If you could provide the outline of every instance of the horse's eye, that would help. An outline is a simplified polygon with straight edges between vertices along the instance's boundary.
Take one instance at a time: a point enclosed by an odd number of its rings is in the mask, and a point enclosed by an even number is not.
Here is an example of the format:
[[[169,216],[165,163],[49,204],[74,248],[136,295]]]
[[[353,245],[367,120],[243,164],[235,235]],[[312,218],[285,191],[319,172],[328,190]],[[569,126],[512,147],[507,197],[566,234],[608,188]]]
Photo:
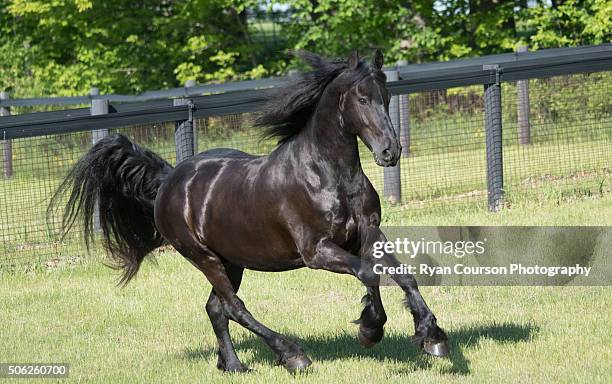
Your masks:
[[[362,97],[363,98],[359,98],[359,102],[364,105],[367,104],[368,100],[367,99]]]

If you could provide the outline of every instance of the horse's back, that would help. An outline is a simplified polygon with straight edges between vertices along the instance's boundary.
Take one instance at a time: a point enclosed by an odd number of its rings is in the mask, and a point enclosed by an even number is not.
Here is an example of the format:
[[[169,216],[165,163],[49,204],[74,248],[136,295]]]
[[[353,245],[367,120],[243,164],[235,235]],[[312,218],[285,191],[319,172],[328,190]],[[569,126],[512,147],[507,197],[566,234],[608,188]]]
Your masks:
[[[200,153],[196,156],[200,158],[205,158],[210,159],[217,158],[221,159],[226,158],[233,158],[242,159],[244,158],[249,159],[253,159],[259,157],[239,150],[228,148],[214,148],[216,149],[211,149]]]
[[[188,182],[191,179],[197,174],[199,180],[213,179],[229,162],[248,162],[259,158],[262,156],[256,156],[239,150],[228,148],[216,148],[201,152],[191,157],[186,159],[178,164],[167,178],[165,183],[169,186]]]
[[[206,214],[211,210],[210,203],[214,202],[218,205],[219,203],[215,197],[218,189],[224,189],[230,186],[239,184],[239,180],[243,180],[249,167],[244,165],[254,162],[258,162],[261,157],[249,154],[235,149],[223,148],[216,148],[202,152],[179,163],[166,178],[158,191],[155,204],[155,221],[161,234],[168,239],[173,237],[174,232],[183,224],[187,224],[191,231],[197,232],[203,228],[196,228],[195,223],[205,224]],[[186,223],[182,223],[186,217]],[[223,178],[219,177],[224,174]]]

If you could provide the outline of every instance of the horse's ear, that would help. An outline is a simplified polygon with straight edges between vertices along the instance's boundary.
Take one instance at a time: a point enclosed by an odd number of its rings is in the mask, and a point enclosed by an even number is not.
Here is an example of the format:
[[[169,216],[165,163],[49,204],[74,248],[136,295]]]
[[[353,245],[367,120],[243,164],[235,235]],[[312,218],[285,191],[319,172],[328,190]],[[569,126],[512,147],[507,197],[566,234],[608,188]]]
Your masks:
[[[382,69],[384,62],[383,55],[380,49],[376,49],[376,50],[373,57],[373,63],[378,70]]]
[[[349,57],[348,60],[348,65],[350,69],[355,70],[359,66],[360,60],[359,56],[357,52],[358,51],[353,51]]]

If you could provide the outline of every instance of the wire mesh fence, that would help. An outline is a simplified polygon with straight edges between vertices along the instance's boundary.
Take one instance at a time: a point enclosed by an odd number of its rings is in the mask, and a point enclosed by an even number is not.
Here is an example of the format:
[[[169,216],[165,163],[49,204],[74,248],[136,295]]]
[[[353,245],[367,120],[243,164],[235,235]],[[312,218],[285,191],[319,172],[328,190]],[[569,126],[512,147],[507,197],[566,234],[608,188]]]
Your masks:
[[[81,238],[82,223],[77,222],[73,230],[63,237],[60,231],[61,212],[55,212],[47,217],[47,208],[53,194],[70,170],[92,145],[92,132],[85,132],[43,136],[12,140],[13,158],[13,176],[0,182],[0,269],[10,269],[15,267],[54,266],[59,263],[76,263],[87,253]],[[171,163],[175,163],[174,122],[159,124],[133,126],[111,130],[108,134],[121,133],[126,135],[136,142],[155,151]]]
[[[544,194],[556,194],[560,199],[609,193],[612,186],[612,75],[609,71],[591,74],[582,74],[527,80],[529,98],[527,123],[529,131],[521,130],[519,122],[520,99],[516,82],[502,84],[503,158],[505,203],[510,206],[514,200],[526,198],[537,199]],[[401,98],[402,115],[407,116],[407,127],[402,127],[404,137],[404,155],[400,166],[402,199],[403,204],[392,209],[412,208],[441,202],[445,204],[467,200],[484,205],[487,194],[487,160],[486,156],[483,91],[481,85],[415,93]],[[380,181],[380,172],[364,167],[375,180]]]
[[[600,72],[591,74],[568,75],[502,84],[503,158],[505,205],[510,206],[519,199],[535,199],[552,195],[559,200],[610,193],[612,186],[612,72]],[[400,128],[404,150],[400,163],[399,179],[402,199],[394,206],[384,203],[383,209],[387,212],[422,208],[437,204],[445,205],[466,201],[486,209],[487,203],[487,162],[485,136],[483,86],[469,86],[414,93],[399,97]],[[53,266],[58,263],[77,262],[86,254],[79,232],[81,223],[64,239],[59,234],[60,215],[56,213],[47,222],[45,212],[52,195],[75,162],[92,146],[92,131],[12,139],[12,177],[0,182],[0,269],[27,266]],[[238,113],[230,115],[201,118],[194,121],[197,152],[220,147],[233,148],[257,155],[265,155],[274,150],[276,143],[271,139],[261,140],[260,131],[252,125],[256,113]],[[176,122],[138,125],[109,130],[109,134],[121,132],[135,142],[154,151],[172,164],[176,164],[177,148],[192,144],[175,140]],[[385,185],[385,174],[364,145],[360,144],[362,167],[381,196]],[[524,90],[526,84],[529,101],[525,109]],[[94,253],[104,254],[99,247]]]
[[[402,104],[401,108],[406,109],[409,123],[410,140],[409,147],[405,148],[405,156],[402,160],[402,202],[423,202],[458,198],[486,188],[486,163],[484,135],[484,114],[482,96],[482,87],[465,87],[446,90],[436,90],[410,95],[406,103]]]
[[[576,197],[598,195],[609,192],[611,188],[612,164],[612,72],[591,73],[529,80],[529,94],[528,118],[521,128],[518,117],[519,93],[516,83],[503,84],[504,171],[505,185],[508,203],[512,205],[512,199],[530,193],[534,198],[543,194],[554,194],[557,199],[569,199]]]

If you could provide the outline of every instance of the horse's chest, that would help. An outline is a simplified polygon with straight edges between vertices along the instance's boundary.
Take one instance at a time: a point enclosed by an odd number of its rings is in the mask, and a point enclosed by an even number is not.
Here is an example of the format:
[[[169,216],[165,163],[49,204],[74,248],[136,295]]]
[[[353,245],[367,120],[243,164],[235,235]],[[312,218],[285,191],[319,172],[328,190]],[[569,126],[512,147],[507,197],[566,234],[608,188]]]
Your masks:
[[[358,237],[359,207],[361,203],[352,199],[338,197],[326,212],[325,216],[326,220],[328,236],[333,239],[334,242],[340,245],[350,243]]]

